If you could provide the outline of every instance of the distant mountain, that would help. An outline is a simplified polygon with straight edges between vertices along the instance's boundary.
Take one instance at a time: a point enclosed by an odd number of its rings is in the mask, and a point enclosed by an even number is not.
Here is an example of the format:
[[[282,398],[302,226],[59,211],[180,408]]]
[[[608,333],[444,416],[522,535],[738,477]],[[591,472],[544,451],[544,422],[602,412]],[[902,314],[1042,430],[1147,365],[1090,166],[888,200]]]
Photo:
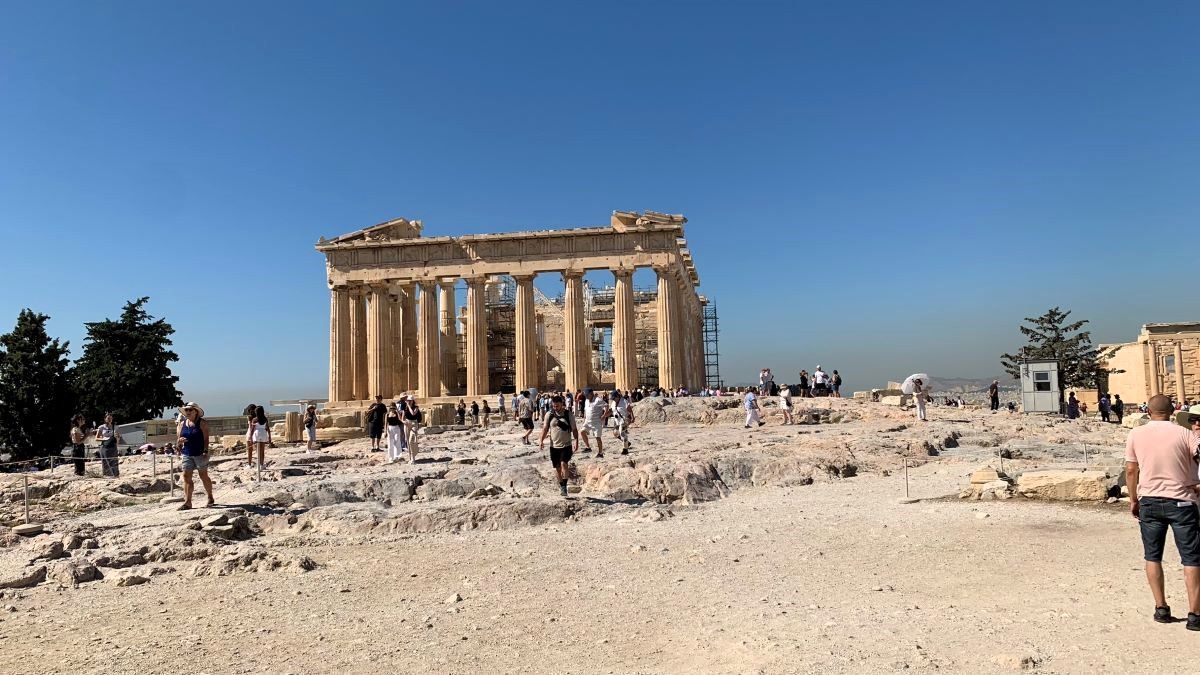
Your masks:
[[[1010,379],[1006,376],[987,378],[959,378],[931,375],[934,385],[934,391],[942,393],[964,394],[971,393],[985,392],[994,380],[999,380],[1001,390],[1010,389],[1014,390],[1019,388],[1019,381]]]

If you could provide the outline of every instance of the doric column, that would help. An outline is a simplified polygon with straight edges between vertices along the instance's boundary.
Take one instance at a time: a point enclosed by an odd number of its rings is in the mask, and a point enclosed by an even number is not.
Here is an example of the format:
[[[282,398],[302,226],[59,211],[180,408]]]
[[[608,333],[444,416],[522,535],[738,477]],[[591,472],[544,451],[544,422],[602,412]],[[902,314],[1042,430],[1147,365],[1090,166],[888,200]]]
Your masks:
[[[614,317],[612,336],[612,351],[614,363],[615,386],[626,393],[638,386],[636,358],[635,311],[632,277],[633,269],[619,269],[613,271],[615,280]]]
[[[1182,403],[1188,399],[1185,395],[1184,363],[1183,358],[1182,343],[1177,341],[1174,347],[1174,361],[1176,381],[1176,400]]]
[[[455,294],[456,280],[441,280],[439,284],[439,302],[441,353],[441,387],[443,396],[450,396],[457,387],[457,378],[458,366]]]
[[[367,326],[366,299],[363,287],[355,287],[350,290],[351,316],[351,359],[353,375],[352,399],[357,401],[368,400],[369,396],[368,364],[367,351]]]
[[[403,294],[401,298],[402,328],[403,362],[405,370],[405,390],[414,391],[419,388],[418,360],[417,284],[409,283],[402,286]]]
[[[484,277],[467,278],[467,323],[466,346],[467,397],[487,396],[489,387],[487,329],[487,319],[485,301],[486,281]]]
[[[351,400],[353,393],[353,375],[350,357],[351,349],[350,327],[351,321],[351,310],[350,295],[346,286],[331,288],[330,349],[329,401],[342,401]]]
[[[659,371],[659,386],[668,389],[673,389],[679,387],[681,376],[680,372],[679,333],[678,291],[671,268],[656,268],[658,279],[657,315]]]
[[[535,330],[537,349],[537,354],[535,370],[535,375],[529,386],[540,387],[544,377],[549,370],[549,366],[548,351],[546,337],[546,324],[545,315],[539,312],[535,312]]]
[[[1161,394],[1158,364],[1158,354],[1155,342],[1149,341],[1146,346],[1146,351],[1149,370],[1149,392],[1150,396]]]
[[[574,271],[562,272],[565,286],[564,295],[564,356],[565,386],[567,390],[574,391],[587,386],[590,367],[588,360],[589,349],[586,341],[582,286],[582,272]]]
[[[514,276],[516,284],[516,304],[515,311],[516,345],[515,384],[517,392],[537,386],[539,379],[536,374],[537,370],[537,345],[533,287],[534,275]]]
[[[404,325],[403,316],[402,291],[398,294],[394,287],[388,297],[388,302],[391,320],[390,331],[390,340],[392,352],[391,366],[393,397],[408,391],[407,367],[405,362],[404,341]]]
[[[706,344],[704,332],[704,305],[700,303],[698,312],[695,318],[696,327],[695,329],[698,340],[698,344],[696,356],[699,380],[697,384],[698,388],[704,388],[708,386],[707,377],[706,359],[705,356]]]
[[[440,348],[439,341],[440,334],[437,292],[437,283],[432,280],[418,283],[420,288],[419,307],[420,313],[418,347],[418,381],[419,395],[423,398],[439,397],[441,392]]]
[[[367,331],[368,377],[369,397],[382,396],[389,399],[393,394],[391,379],[393,364],[390,336],[391,316],[387,288],[377,284],[368,290],[369,308]]]

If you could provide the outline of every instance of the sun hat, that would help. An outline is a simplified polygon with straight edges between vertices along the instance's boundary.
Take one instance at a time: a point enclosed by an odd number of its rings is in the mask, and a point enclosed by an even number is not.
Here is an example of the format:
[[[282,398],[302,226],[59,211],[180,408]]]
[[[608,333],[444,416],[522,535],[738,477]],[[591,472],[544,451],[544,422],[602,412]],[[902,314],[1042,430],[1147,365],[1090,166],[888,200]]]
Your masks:
[[[200,417],[204,417],[205,415],[204,409],[201,406],[194,402],[188,402],[180,408],[181,412],[185,412],[190,409],[194,409],[198,411]]]
[[[1187,408],[1176,413],[1175,418],[1176,423],[1190,430],[1192,425],[1188,422],[1190,416],[1200,416],[1200,405],[1194,405],[1189,408]]]

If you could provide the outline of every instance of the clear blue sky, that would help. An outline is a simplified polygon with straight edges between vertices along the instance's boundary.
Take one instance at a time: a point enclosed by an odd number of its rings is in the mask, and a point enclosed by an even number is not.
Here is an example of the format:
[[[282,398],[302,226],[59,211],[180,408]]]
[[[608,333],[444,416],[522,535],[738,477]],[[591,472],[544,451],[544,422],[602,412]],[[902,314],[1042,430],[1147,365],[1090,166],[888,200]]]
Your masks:
[[[1185,2],[609,3],[0,2],[0,7],[0,223],[6,256],[0,268],[0,330],[8,330],[22,306],[52,315],[51,330],[80,349],[85,321],[117,316],[124,301],[142,295],[175,326],[183,395],[226,413],[248,400],[324,395],[327,375],[328,297],[316,240],[400,216],[423,219],[430,235],[605,224],[612,209],[683,212],[705,292],[717,301],[721,316],[723,376],[744,382],[769,365],[787,381],[800,367],[840,368],[852,390],[917,371],[983,377],[999,372],[996,355],[1019,345],[1018,321],[1058,304],[1092,320],[1099,341],[1132,340],[1142,322],[1197,320],[1195,239],[1200,183],[1200,4]]]

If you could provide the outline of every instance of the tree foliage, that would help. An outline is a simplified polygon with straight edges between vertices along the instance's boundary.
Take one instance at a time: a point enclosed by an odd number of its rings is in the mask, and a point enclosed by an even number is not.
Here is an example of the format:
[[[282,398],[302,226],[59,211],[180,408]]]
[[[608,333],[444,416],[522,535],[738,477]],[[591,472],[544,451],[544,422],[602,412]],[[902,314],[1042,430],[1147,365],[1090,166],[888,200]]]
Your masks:
[[[76,362],[75,375],[76,389],[85,415],[97,420],[106,412],[113,413],[118,424],[160,417],[165,409],[183,404],[177,387],[178,377],[172,374],[171,364],[179,359],[171,349],[173,329],[164,319],[155,319],[143,308],[150,298],[142,297],[126,304],[120,318],[85,324],[88,332],[82,357]]]
[[[73,402],[68,358],[69,346],[49,337],[46,331],[47,316],[25,308],[20,313],[13,331],[0,336],[0,443],[19,460],[44,455],[62,449],[67,443]]]
[[[1102,351],[1093,347],[1089,331],[1080,330],[1089,323],[1086,319],[1067,323],[1071,311],[1063,311],[1057,306],[1038,317],[1023,319],[1026,324],[1018,327],[1027,340],[1027,344],[1019,349],[1016,354],[1002,354],[1001,363],[1005,371],[1014,378],[1019,379],[1021,361],[1027,359],[1053,359],[1059,361],[1059,388],[1098,388],[1105,375],[1112,372],[1104,367],[1104,361],[1112,355],[1111,350]]]

